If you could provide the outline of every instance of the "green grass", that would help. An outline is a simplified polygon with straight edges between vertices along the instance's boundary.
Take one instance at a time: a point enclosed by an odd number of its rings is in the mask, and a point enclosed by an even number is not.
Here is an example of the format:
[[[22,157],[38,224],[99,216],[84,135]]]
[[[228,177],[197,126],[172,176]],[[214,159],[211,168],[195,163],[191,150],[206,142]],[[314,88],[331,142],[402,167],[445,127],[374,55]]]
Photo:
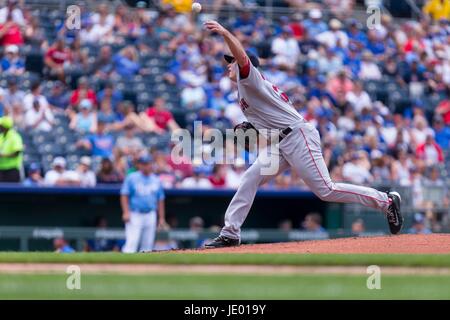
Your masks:
[[[308,274],[189,274],[81,274],[81,290],[68,290],[66,286],[67,274],[0,274],[0,299],[450,299],[450,275],[381,275],[381,290],[370,290],[365,286],[368,275]],[[60,254],[44,252],[25,253],[3,252],[0,256],[0,263],[57,263],[66,264],[99,263],[117,264],[121,263],[140,264],[179,264],[192,265],[211,264],[234,265],[293,265],[316,266],[366,266],[374,264],[381,266],[434,267],[450,267],[450,255],[399,255],[377,254],[259,254],[181,253],[177,252],[144,254],[93,253]]]
[[[0,263],[110,263],[115,264],[119,263],[144,264],[195,264],[258,265],[321,265],[326,266],[333,265],[337,266],[348,265],[364,265],[397,266],[450,267],[450,255],[414,254],[416,255],[398,254],[394,255],[390,254],[273,254],[230,254],[208,253],[203,254],[189,253],[177,253],[171,252],[167,253],[135,254],[107,253],[88,253],[60,254],[45,252],[20,253],[16,252],[2,252],[0,255]]]
[[[172,274],[148,275],[81,275],[81,290],[67,290],[66,285],[67,274],[41,274],[37,275],[21,274],[0,274],[0,299],[181,299],[450,299],[450,276],[396,276],[386,275],[381,277],[381,290],[369,290],[366,286],[367,277],[356,275],[210,275],[176,275]]]

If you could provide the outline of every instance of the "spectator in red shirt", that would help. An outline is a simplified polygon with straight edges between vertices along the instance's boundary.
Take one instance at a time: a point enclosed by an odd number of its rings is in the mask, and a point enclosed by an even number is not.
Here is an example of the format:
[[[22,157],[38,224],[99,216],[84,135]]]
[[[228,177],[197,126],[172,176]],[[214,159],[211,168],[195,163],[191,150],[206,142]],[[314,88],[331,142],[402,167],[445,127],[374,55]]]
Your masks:
[[[422,39],[423,36],[422,31],[419,27],[409,27],[407,31],[407,34],[408,38],[403,47],[403,50],[405,53],[416,52],[420,51],[425,50],[425,45]]]
[[[221,188],[225,187],[226,181],[225,179],[226,175],[226,171],[224,166],[222,165],[215,165],[213,169],[212,175],[209,177],[209,181],[210,181],[214,188]]]
[[[187,156],[181,153],[174,152],[166,156],[167,164],[172,170],[172,172],[179,181],[183,180],[185,178],[193,175],[193,166],[190,157]],[[171,142],[170,149],[173,150],[175,144]]]
[[[336,76],[330,79],[328,83],[327,88],[333,97],[336,98],[339,94],[343,94],[344,96],[349,92],[353,90],[353,83],[351,79],[349,77],[346,71],[346,70],[343,69],[338,72]]]
[[[96,95],[94,91],[88,87],[88,79],[85,77],[80,77],[78,80],[78,86],[76,90],[74,90],[70,98],[70,103],[72,107],[77,107],[79,104],[83,99],[88,99],[95,107],[97,104],[97,100]]]
[[[0,24],[0,46],[15,45],[23,45],[24,41],[23,39],[22,32],[19,25],[15,22],[13,21],[11,11],[8,15],[6,22],[4,24]]]
[[[46,73],[51,77],[55,77],[65,83],[65,74],[64,70],[65,64],[70,63],[71,59],[71,56],[69,48],[65,46],[65,42],[63,38],[58,38],[52,46],[48,50],[45,55],[44,62],[47,68]]]
[[[435,111],[438,115],[441,115],[444,120],[444,122],[446,125],[450,125],[450,100],[446,99],[446,100],[441,101],[438,105]]]
[[[294,37],[298,40],[302,39],[304,34],[304,28],[302,24],[302,15],[298,13],[293,15],[293,20],[289,25],[289,26],[292,30],[293,34]]]
[[[429,166],[437,164],[443,162],[444,158],[442,148],[436,143],[434,138],[432,134],[428,134],[424,143],[419,145],[416,150],[416,154],[418,158],[424,160],[426,165]]]
[[[151,121],[152,127],[156,128],[155,132],[159,133],[163,133],[163,132],[168,130],[172,131],[178,129],[179,126],[174,119],[172,113],[166,109],[165,104],[165,100],[162,98],[156,98],[153,107],[148,108],[145,114],[146,121]]]

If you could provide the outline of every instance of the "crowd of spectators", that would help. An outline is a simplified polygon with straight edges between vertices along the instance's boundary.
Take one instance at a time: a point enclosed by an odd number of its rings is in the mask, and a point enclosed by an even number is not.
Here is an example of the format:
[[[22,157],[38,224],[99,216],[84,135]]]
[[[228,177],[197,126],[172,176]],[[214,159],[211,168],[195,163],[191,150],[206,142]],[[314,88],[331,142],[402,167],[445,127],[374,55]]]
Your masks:
[[[28,185],[59,185],[94,186],[98,183],[120,183],[126,174],[134,170],[134,163],[141,152],[149,152],[154,158],[154,170],[160,175],[165,187],[194,188],[236,188],[248,162],[248,156],[239,157],[234,165],[174,164],[168,143],[161,148],[147,146],[145,137],[151,135],[158,139],[183,126],[192,130],[192,121],[202,121],[203,128],[230,128],[245,119],[237,103],[236,86],[227,78],[225,64],[221,59],[226,47],[221,37],[209,34],[201,27],[202,15],[195,17],[165,0],[159,11],[100,4],[91,12],[82,6],[81,30],[69,30],[62,24],[54,26],[58,36],[54,39],[47,39],[39,16],[13,0],[8,0],[0,15],[0,43],[3,49],[0,64],[5,86],[0,87],[0,114],[12,119],[17,131],[54,133],[63,117],[68,120],[70,130],[77,139],[73,144],[80,157],[69,165],[65,153],[53,157],[49,168],[43,168],[41,163],[27,163],[23,182]],[[304,1],[290,1],[293,13],[270,20],[257,10],[251,10],[235,1],[238,10],[220,21],[232,30],[248,50],[257,53],[261,58],[263,74],[289,96],[294,108],[318,128],[322,139],[324,157],[334,180],[363,184],[396,184],[413,187],[415,205],[424,207],[422,190],[426,186],[436,186],[446,190],[445,164],[450,142],[450,16],[436,15],[431,4],[425,5],[422,19],[398,22],[388,15],[382,15],[380,24],[371,29],[351,17],[354,1],[308,3],[308,11],[300,10]],[[152,77],[152,72],[141,58],[149,53],[171,57],[168,66],[161,75],[160,82],[178,89],[179,105],[173,106],[165,98],[157,96],[142,109],[127,98],[117,83],[137,76]],[[43,51],[42,80],[33,80],[26,68],[26,46]],[[266,188],[280,189],[305,187],[294,172],[286,172],[267,184]],[[98,45],[98,54],[92,56],[86,48]],[[103,81],[100,87],[90,86],[93,78]],[[145,39],[157,39],[157,47],[149,46]],[[28,89],[21,84],[23,77],[31,80]],[[173,110],[181,111],[185,118],[176,118]],[[442,204],[448,206],[448,199],[445,190]],[[113,51],[113,46],[120,46],[121,50]]]

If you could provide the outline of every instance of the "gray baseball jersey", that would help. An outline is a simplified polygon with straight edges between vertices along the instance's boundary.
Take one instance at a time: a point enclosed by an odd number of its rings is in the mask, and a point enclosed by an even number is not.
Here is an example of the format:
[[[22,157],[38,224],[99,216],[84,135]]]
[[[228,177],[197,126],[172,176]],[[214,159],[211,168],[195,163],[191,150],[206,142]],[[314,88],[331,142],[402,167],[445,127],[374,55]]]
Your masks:
[[[248,120],[258,129],[284,129],[297,123],[306,121],[294,108],[289,100],[288,96],[277,87],[264,78],[264,77],[250,62],[250,68],[248,77],[240,80],[239,69],[236,63],[238,79],[237,85],[238,87],[238,98],[241,109]]]
[[[342,183],[335,183],[330,176],[325,162],[323,158],[319,133],[316,128],[305,120],[291,105],[287,96],[263,77],[255,67],[251,66],[248,78],[238,80],[239,101],[242,109],[248,120],[258,129],[283,129],[289,126],[293,129],[279,144],[279,149],[271,150],[271,157],[276,157],[279,163],[278,171],[268,175],[261,174],[266,161],[263,154],[259,155],[257,159],[242,177],[239,187],[228,207],[225,216],[225,224],[220,235],[235,239],[240,239],[240,229],[248,214],[259,186],[268,181],[273,177],[290,167],[295,170],[308,187],[321,199],[325,201],[352,203],[358,203],[364,206],[379,209],[386,213],[390,204],[387,194],[372,188]]]

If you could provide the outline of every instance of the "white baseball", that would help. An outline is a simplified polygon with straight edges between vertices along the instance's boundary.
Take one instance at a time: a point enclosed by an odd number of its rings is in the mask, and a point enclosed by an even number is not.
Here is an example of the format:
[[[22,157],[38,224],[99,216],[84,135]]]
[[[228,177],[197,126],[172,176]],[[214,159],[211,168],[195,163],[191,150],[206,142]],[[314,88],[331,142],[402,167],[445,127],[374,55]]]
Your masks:
[[[196,2],[195,1],[192,5],[192,11],[199,13],[202,9],[202,7],[200,3]]]

